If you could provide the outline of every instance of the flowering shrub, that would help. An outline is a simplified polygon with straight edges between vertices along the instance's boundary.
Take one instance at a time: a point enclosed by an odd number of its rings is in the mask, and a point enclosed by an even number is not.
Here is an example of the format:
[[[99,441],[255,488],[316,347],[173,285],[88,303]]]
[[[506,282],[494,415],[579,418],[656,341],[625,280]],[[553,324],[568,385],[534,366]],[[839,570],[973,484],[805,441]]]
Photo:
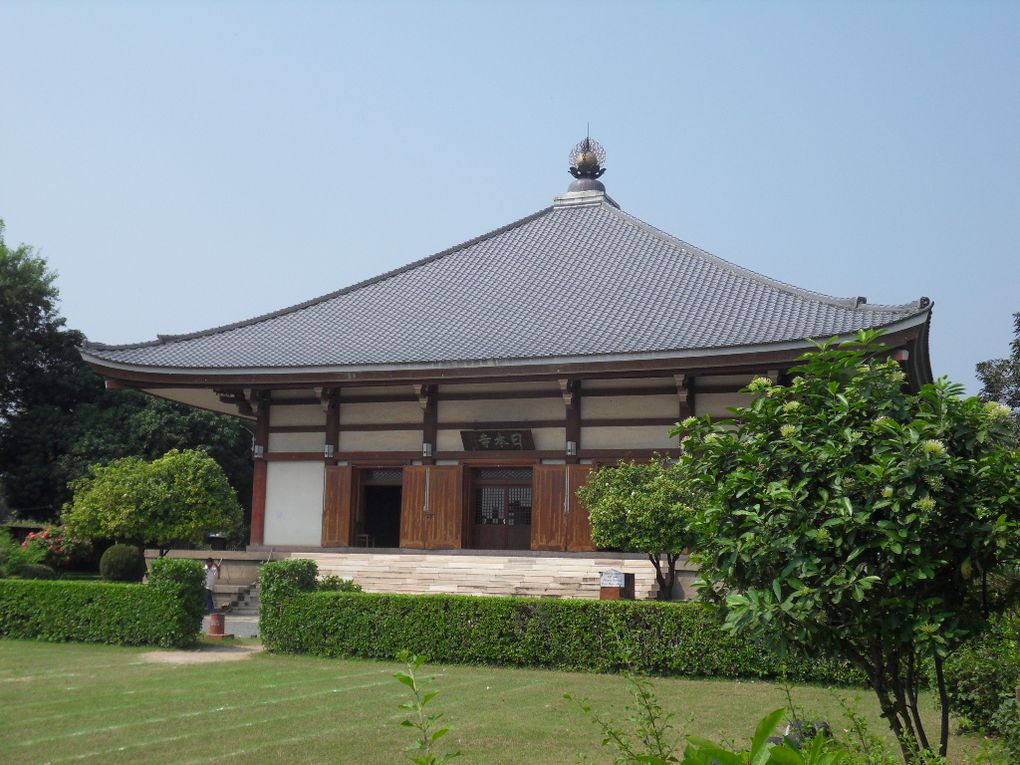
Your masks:
[[[887,356],[877,332],[862,332],[851,342],[826,341],[792,368],[788,386],[757,378],[746,390],[757,394],[749,407],[734,410],[736,422],[714,423],[708,418],[686,420],[671,433],[686,440],[678,470],[701,480],[710,498],[691,524],[701,540],[694,557],[701,567],[702,595],[720,602],[730,634],[845,658],[866,675],[907,758],[915,748],[947,753],[948,717],[942,718],[938,738],[927,738],[917,706],[926,663],[934,668],[941,706],[947,708],[942,665],[960,645],[985,631],[989,615],[1010,606],[1009,600],[988,587],[990,576],[1020,568],[1020,453],[1014,448],[1005,409],[961,396],[962,388],[943,379],[912,392],[900,364]]]
[[[23,549],[38,551],[41,559],[48,565],[59,568],[66,568],[85,559],[91,552],[91,543],[76,539],[67,535],[66,530],[61,526],[52,526],[38,532],[31,532],[21,545]]]

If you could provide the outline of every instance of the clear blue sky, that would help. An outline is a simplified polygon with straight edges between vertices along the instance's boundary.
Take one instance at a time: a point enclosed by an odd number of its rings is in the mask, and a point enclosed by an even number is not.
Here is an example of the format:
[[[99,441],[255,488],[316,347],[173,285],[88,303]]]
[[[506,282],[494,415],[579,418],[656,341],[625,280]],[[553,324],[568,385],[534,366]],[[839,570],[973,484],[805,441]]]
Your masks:
[[[96,342],[123,343],[207,328],[300,302],[446,248],[546,206],[568,185],[567,154],[587,124],[608,151],[606,188],[626,211],[721,257],[804,288],[888,304],[933,297],[933,368],[975,390],[974,363],[1007,354],[1012,313],[1020,310],[1020,10],[1018,2],[512,2],[294,2],[2,2],[0,6],[4,54],[0,72],[0,216],[6,220],[8,244],[34,244],[59,274],[63,315]]]

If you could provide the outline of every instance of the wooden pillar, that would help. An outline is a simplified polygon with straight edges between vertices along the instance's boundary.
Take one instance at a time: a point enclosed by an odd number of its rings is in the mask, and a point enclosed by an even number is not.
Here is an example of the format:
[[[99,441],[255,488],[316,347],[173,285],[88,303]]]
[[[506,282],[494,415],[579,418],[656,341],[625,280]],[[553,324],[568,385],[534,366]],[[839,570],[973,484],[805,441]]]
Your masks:
[[[265,458],[269,443],[270,405],[268,393],[260,393],[252,399],[252,407],[256,415],[256,427],[254,443],[254,465],[250,538],[250,545],[262,545],[264,541],[267,479],[267,464]]]
[[[422,436],[422,444],[431,444],[432,456],[425,456],[423,450],[422,465],[434,465],[437,448],[438,418],[437,385],[414,384],[414,390],[423,411]]]
[[[565,460],[566,464],[577,464],[579,460],[578,454],[581,448],[581,382],[573,379],[560,379],[559,383],[565,407],[565,441],[574,443],[573,455],[565,447],[566,455]]]
[[[679,406],[678,407],[678,413],[679,421],[695,415],[695,378],[684,374],[675,374],[674,378],[676,385]]]
[[[340,388],[323,389],[320,394],[320,399],[326,414],[325,448],[324,453],[326,465],[331,466],[336,465],[339,458],[340,406]],[[332,457],[328,456],[332,451]]]

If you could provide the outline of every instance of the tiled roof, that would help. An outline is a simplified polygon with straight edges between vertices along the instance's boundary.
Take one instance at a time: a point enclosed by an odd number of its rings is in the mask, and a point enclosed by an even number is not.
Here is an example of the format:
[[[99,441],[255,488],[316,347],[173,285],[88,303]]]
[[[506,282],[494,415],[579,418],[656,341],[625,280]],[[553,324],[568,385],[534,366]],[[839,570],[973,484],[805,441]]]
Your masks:
[[[856,298],[837,299],[795,288],[733,265],[658,230],[617,209],[605,194],[589,192],[559,198],[562,202],[491,233],[395,271],[302,304],[250,320],[189,335],[161,336],[157,341],[126,346],[87,345],[83,355],[94,361],[157,369],[341,368],[554,358],[596,357],[756,346],[830,336],[894,324],[929,311],[927,299],[896,306],[861,304]]]

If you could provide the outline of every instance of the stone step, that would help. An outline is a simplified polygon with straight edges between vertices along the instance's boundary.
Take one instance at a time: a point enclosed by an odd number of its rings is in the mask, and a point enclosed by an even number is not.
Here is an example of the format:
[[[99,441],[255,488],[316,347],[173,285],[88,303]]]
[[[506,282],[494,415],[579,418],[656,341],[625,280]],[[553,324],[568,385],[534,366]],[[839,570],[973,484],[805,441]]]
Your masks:
[[[357,582],[368,592],[528,595],[551,597],[599,598],[600,572],[612,568],[635,574],[635,596],[640,599],[653,599],[658,589],[653,570],[648,561],[629,558],[587,558],[583,556],[526,556],[365,553],[295,553],[290,557],[311,559],[317,563],[320,576],[337,576]]]

